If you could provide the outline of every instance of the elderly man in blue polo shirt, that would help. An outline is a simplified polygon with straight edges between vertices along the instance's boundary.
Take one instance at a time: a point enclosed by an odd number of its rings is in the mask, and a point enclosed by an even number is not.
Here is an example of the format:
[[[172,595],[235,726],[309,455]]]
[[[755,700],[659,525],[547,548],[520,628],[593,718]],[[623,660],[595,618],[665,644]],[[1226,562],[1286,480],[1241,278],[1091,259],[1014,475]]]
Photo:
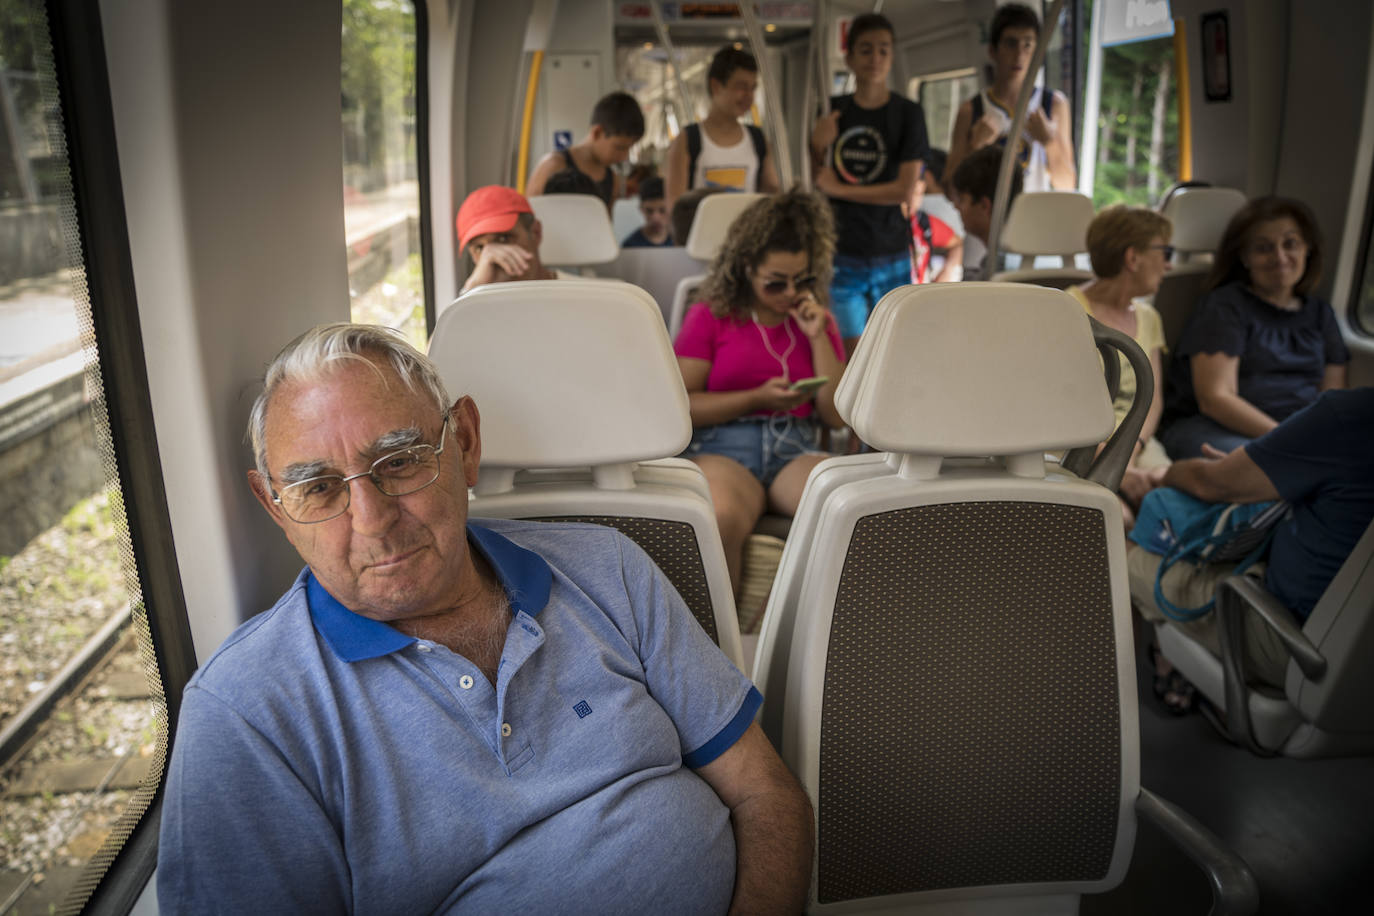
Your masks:
[[[643,913],[798,912],[805,900],[811,863],[812,817],[806,797],[752,720],[762,698],[707,638],[662,574],[634,544],[610,529],[592,526],[467,520],[467,488],[475,483],[480,454],[479,413],[469,397],[451,403],[432,364],[404,342],[376,328],[336,324],[315,329],[290,345],[272,364],[249,424],[258,467],[249,473],[252,490],[308,565],[278,604],[239,627],[192,679],[183,699],[163,811],[157,888],[162,912],[478,912]]]

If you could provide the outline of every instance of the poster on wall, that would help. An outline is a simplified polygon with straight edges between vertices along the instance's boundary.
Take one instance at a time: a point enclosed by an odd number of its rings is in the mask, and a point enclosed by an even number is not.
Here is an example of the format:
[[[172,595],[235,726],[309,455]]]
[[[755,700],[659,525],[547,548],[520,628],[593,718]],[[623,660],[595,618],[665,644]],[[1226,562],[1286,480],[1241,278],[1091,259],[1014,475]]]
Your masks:
[[[1226,102],[1232,99],[1229,48],[1229,29],[1227,12],[1218,11],[1201,15],[1202,70],[1205,98],[1207,102]]]

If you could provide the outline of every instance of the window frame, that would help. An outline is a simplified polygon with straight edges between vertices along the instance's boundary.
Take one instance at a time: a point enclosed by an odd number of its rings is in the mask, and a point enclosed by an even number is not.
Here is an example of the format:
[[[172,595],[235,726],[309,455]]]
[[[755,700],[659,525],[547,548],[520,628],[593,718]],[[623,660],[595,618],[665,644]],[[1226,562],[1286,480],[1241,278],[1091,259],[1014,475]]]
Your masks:
[[[46,7],[84,265],[111,433],[129,533],[167,705],[168,749],[172,746],[182,693],[197,665],[175,551],[159,457],[135,289],[101,19],[98,0],[47,0]],[[156,865],[164,769],[155,797],[86,903],[85,913],[128,913],[142,894]]]

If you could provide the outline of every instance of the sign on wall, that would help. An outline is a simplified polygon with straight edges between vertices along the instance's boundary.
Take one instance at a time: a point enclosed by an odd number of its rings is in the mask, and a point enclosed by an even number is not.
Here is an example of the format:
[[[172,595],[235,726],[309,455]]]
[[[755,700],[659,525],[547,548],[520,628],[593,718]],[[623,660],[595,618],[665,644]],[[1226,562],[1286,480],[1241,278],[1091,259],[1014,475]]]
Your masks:
[[[1175,33],[1169,0],[1104,0],[1102,27],[1102,45],[1106,47],[1171,36]]]

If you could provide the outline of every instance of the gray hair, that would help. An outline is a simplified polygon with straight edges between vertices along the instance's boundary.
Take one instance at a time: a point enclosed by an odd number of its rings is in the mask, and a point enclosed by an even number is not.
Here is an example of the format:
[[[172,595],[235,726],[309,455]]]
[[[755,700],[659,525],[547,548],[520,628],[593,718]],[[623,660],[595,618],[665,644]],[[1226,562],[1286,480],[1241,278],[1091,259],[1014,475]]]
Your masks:
[[[264,477],[268,476],[265,451],[265,429],[267,408],[272,397],[282,383],[319,381],[337,368],[336,364],[353,359],[372,366],[371,357],[380,357],[387,362],[410,391],[430,395],[441,412],[449,410],[451,402],[439,372],[431,361],[407,342],[398,332],[386,327],[339,322],[315,327],[288,344],[270,363],[264,376],[263,389],[253,404],[249,418],[248,433],[257,469]]]

